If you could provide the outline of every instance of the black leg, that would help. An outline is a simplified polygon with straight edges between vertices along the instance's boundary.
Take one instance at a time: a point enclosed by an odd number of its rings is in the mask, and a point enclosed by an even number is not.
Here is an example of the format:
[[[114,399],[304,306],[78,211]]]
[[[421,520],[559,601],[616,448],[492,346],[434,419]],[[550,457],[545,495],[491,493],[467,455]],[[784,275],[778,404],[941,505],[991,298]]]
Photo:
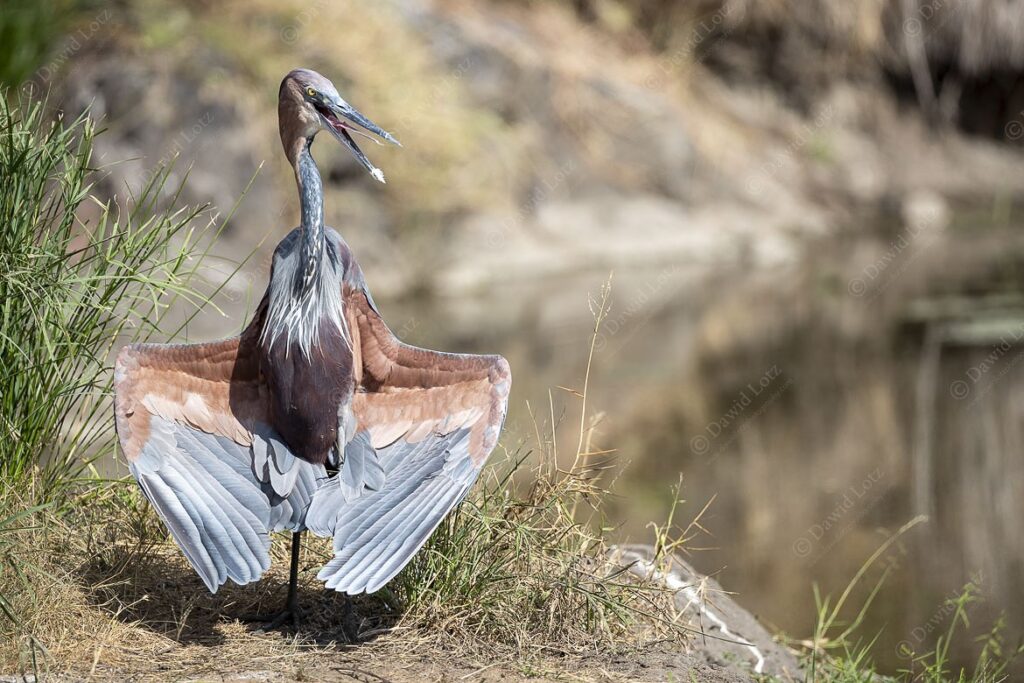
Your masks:
[[[292,538],[290,568],[288,588],[284,609],[279,613],[273,616],[261,615],[256,615],[249,617],[243,617],[242,621],[266,622],[261,628],[265,630],[277,628],[290,620],[294,628],[299,629],[301,614],[298,603],[297,585],[301,542],[301,532],[293,532]]]
[[[356,644],[360,642],[359,629],[359,625],[355,613],[352,597],[346,594],[341,594],[342,601],[341,620],[342,630],[350,644]]]
[[[297,614],[298,610],[297,589],[298,574],[301,542],[301,532],[293,532],[292,539],[290,569],[288,590],[286,602],[286,610],[295,612]]]

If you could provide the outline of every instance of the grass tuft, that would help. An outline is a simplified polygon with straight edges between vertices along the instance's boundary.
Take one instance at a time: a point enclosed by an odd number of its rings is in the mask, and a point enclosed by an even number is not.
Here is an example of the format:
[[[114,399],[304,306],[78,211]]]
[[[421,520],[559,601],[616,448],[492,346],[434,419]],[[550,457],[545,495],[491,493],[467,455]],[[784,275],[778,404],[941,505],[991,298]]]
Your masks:
[[[67,571],[31,549],[46,527],[62,528],[60,521],[91,498],[82,490],[98,483],[90,466],[96,458],[113,456],[115,438],[110,417],[112,375],[109,361],[116,343],[147,340],[155,331],[167,338],[165,315],[179,301],[196,310],[209,300],[193,287],[193,278],[207,256],[201,244],[218,233],[212,222],[200,220],[202,208],[165,209],[158,199],[164,195],[170,168],[154,174],[125,209],[96,200],[90,193],[97,172],[90,163],[96,126],[86,112],[76,119],[50,118],[42,101],[13,103],[6,93],[0,93],[0,256],[0,511],[0,629],[0,642],[13,644],[17,657],[29,656],[34,669],[46,647],[33,625],[50,608],[66,619],[69,614],[50,602],[59,592],[38,590]],[[89,530],[68,529],[69,535]]]
[[[594,424],[586,410],[594,348],[610,303],[610,280],[590,306],[595,320],[583,391],[573,393],[582,405],[576,449],[568,469],[560,468],[554,425],[544,437],[535,421],[537,452],[506,452],[504,462],[487,467],[474,495],[447,520],[399,578],[395,593],[407,608],[402,622],[428,632],[492,648],[499,645],[518,656],[544,648],[576,653],[599,651],[660,638],[683,636],[683,628],[672,621],[674,607],[671,594],[662,586],[639,581],[611,556],[602,507],[612,494],[600,477],[603,466],[591,444]]]
[[[165,312],[180,298],[203,304],[189,283],[202,261],[198,241],[205,230],[194,227],[201,208],[162,211],[156,204],[167,180],[167,171],[155,174],[124,213],[111,203],[101,204],[90,195],[95,170],[91,166],[92,143],[97,129],[86,113],[72,121],[47,121],[42,103],[11,105],[4,98],[0,106],[0,226],[0,377],[0,477],[9,484],[31,481],[41,486],[40,498],[49,500],[60,487],[77,479],[94,456],[110,453],[114,440],[108,417],[111,378],[108,359],[116,341],[145,340],[162,325]]]

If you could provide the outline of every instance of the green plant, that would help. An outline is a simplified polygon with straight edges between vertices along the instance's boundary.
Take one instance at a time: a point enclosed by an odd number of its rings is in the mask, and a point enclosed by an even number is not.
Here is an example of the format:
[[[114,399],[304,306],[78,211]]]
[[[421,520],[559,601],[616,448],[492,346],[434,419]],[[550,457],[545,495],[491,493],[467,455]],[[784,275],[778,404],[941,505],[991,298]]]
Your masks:
[[[803,662],[807,681],[835,683],[868,683],[881,680],[895,680],[910,683],[999,683],[1009,680],[1009,668],[1024,652],[1024,644],[1009,649],[1005,644],[1003,619],[998,620],[982,639],[984,644],[972,671],[952,669],[949,656],[950,646],[959,638],[969,637],[963,631],[968,626],[967,607],[978,599],[976,585],[968,582],[959,595],[948,600],[951,615],[946,631],[938,638],[933,648],[924,652],[901,651],[910,661],[910,667],[898,672],[894,679],[887,679],[876,673],[871,657],[872,648],[882,640],[879,633],[866,640],[858,636],[872,602],[889,574],[891,566],[887,566],[852,619],[847,622],[840,620],[841,612],[855,589],[864,579],[868,571],[902,535],[926,519],[918,516],[906,524],[880,546],[860,568],[834,604],[829,596],[821,597],[815,589],[818,618],[813,639],[801,644],[807,647]]]
[[[75,3],[68,0],[7,0],[4,5],[4,11],[0,13],[0,83],[15,86],[30,76],[33,70],[39,67],[69,24],[69,18],[77,8]]]
[[[116,343],[146,339],[161,327],[168,309],[178,300],[188,306],[209,302],[194,287],[193,277],[208,255],[202,245],[219,232],[211,222],[197,221],[201,208],[164,209],[162,201],[169,170],[157,168],[124,212],[89,195],[97,172],[89,163],[96,126],[86,113],[71,121],[48,118],[43,102],[11,104],[5,92],[0,100],[0,234],[0,511],[0,579],[0,632],[30,658],[33,671],[46,650],[31,625],[41,611],[36,587],[41,581],[52,586],[58,581],[32,554],[32,538],[43,526],[39,514],[46,510],[46,525],[60,524],[61,515],[90,498],[69,495],[95,458],[113,454],[114,436],[110,405],[112,375],[109,362]],[[171,207],[179,195],[172,193]]]
[[[403,623],[419,628],[419,633],[458,634],[463,644],[484,643],[489,648],[504,645],[518,654],[547,647],[562,651],[606,651],[612,647],[638,644],[647,638],[683,636],[687,628],[673,621],[672,592],[656,582],[640,581],[611,556],[602,508],[611,494],[600,480],[600,456],[609,454],[592,446],[593,421],[587,411],[587,397],[595,344],[609,306],[610,282],[591,306],[595,321],[586,376],[582,392],[571,392],[582,404],[578,437],[571,466],[560,469],[554,431],[543,436],[535,420],[533,437],[539,453],[516,451],[507,455],[506,463],[488,466],[474,496],[443,524],[400,577],[394,590],[405,609]],[[535,454],[532,468],[524,464]]]
[[[157,169],[123,214],[113,203],[102,203],[89,195],[96,171],[89,165],[96,126],[86,113],[72,121],[48,121],[42,103],[11,105],[4,101],[0,106],[0,245],[0,477],[9,484],[32,481],[39,484],[44,501],[79,476],[91,459],[113,448],[113,429],[109,415],[111,375],[108,362],[115,342],[146,339],[159,328],[169,307],[179,298],[196,303],[206,301],[193,287],[192,278],[205,256],[201,243],[210,226],[194,227],[201,208],[164,210],[158,200],[166,190],[167,170]]]

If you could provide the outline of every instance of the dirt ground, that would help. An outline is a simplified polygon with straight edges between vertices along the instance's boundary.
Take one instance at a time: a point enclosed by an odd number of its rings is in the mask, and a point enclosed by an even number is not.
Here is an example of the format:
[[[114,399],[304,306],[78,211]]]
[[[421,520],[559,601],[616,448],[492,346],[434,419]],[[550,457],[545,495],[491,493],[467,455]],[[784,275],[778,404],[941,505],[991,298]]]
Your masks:
[[[550,648],[520,649],[530,654],[517,659],[506,652],[485,652],[442,634],[404,633],[384,611],[380,597],[360,597],[351,602],[308,581],[300,586],[300,601],[307,613],[297,630],[289,626],[264,632],[258,623],[243,622],[239,617],[253,608],[261,612],[277,607],[284,590],[284,576],[275,565],[267,580],[250,587],[228,587],[212,596],[199,589],[195,577],[176,561],[167,564],[176,570],[117,584],[123,592],[109,594],[89,611],[102,614],[110,627],[93,630],[96,642],[84,643],[74,664],[65,669],[58,660],[50,662],[45,680],[278,682],[289,681],[359,681],[369,683],[562,680],[574,681],[749,681],[761,674],[777,681],[802,680],[797,660],[712,580],[698,574],[682,560],[660,570],[647,563],[652,550],[644,545],[616,548],[617,558],[635,574],[663,583],[673,593],[679,622],[692,633],[692,637],[603,652],[561,652]],[[0,683],[12,683],[34,679],[0,674]]]
[[[721,659],[694,643],[683,650],[671,645],[655,645],[635,651],[588,656],[560,656],[556,653],[543,654],[526,661],[488,661],[484,658],[448,657],[443,650],[413,656],[399,654],[392,647],[361,646],[317,649],[306,651],[296,648],[279,634],[262,635],[268,654],[253,659],[248,666],[238,666],[237,658],[230,646],[199,647],[189,654],[169,651],[166,663],[158,656],[147,670],[108,669],[101,666],[86,674],[60,674],[39,677],[44,681],[175,681],[237,683],[245,681],[273,683],[309,681],[379,683],[411,683],[471,681],[490,682],[563,681],[630,682],[653,681],[736,682],[754,680],[754,675],[735,660]],[[0,683],[20,683],[34,680],[33,676],[0,676]]]

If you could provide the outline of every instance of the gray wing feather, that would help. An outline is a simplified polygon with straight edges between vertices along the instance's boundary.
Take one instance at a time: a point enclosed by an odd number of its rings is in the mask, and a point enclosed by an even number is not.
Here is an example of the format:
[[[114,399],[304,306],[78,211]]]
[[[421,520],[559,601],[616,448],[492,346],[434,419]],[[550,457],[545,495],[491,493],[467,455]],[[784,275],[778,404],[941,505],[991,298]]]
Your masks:
[[[344,458],[339,476],[341,488],[347,501],[351,501],[361,496],[366,490],[375,491],[379,490],[383,487],[385,479],[385,471],[379,459],[377,452],[370,443],[369,435],[365,432],[358,432],[344,448]]]
[[[314,465],[295,457],[275,435],[254,439],[252,447],[243,446],[225,437],[210,434],[155,416],[150,419],[150,435],[137,460],[130,465],[131,471],[189,561],[212,593],[228,579],[242,585],[257,580],[269,566],[270,530],[303,530],[306,511],[326,473],[322,465]]]
[[[359,498],[346,504],[340,483],[329,481],[319,489],[310,508],[309,525],[314,532],[330,531],[334,537],[335,556],[317,575],[329,588],[351,594],[376,591],[394,576],[407,564],[445,517],[466,495],[478,473],[470,460],[467,446],[469,430],[461,429],[445,436],[433,435],[413,444],[400,441],[377,452],[378,461],[388,478],[379,491],[364,490]]]
[[[295,482],[288,497],[282,499],[273,507],[270,531],[301,531],[307,528],[307,512],[315,494],[322,481],[326,480],[326,471],[322,465],[314,465],[303,460],[295,458],[294,468],[298,470]]]
[[[462,488],[449,487],[444,498],[440,499],[437,507],[424,515],[422,519],[406,537],[399,547],[392,550],[394,542],[388,549],[391,554],[391,560],[376,569],[373,575],[367,578],[365,590],[369,593],[376,592],[402,569],[411,557],[415,555],[444,518],[450,508],[457,504],[467,493],[469,484]]]
[[[371,592],[370,584],[378,582],[382,585],[398,572],[439,524],[448,511],[462,495],[463,487],[442,476],[434,479],[417,491],[401,513],[394,509],[378,524],[370,529],[368,538],[362,537],[348,548],[358,548],[347,561],[348,567],[339,578],[348,582],[338,581],[337,585],[331,587],[360,592],[367,590]],[[347,562],[343,552],[337,559],[339,564]],[[400,548],[409,549],[407,553],[399,552]]]
[[[180,485],[179,494],[184,497],[197,496],[191,500],[198,510],[208,536],[212,543],[208,543],[208,549],[221,570],[218,580],[222,584],[227,577],[240,584],[246,584],[254,579],[252,568],[256,569],[256,577],[262,573],[261,561],[243,537],[240,529],[245,523],[239,520],[237,510],[233,516],[228,512],[234,508],[241,509],[237,501],[220,495],[220,487],[216,480],[201,473],[186,460],[172,467]],[[257,553],[265,549],[258,546]]]
[[[346,503],[345,495],[339,482],[333,479],[326,482],[317,490],[306,516],[305,522],[308,529],[318,536],[325,537],[333,537],[336,521],[340,511]]]
[[[345,505],[360,498],[363,494],[381,490],[385,482],[385,471],[379,459],[378,453],[372,446],[367,432],[358,432],[344,448],[344,457],[338,477],[320,490],[309,507],[306,519],[307,528],[320,536],[329,537],[334,535],[338,515]]]
[[[166,524],[188,560],[210,591],[216,592],[218,585],[216,580],[217,570],[202,542],[200,533],[193,517],[171,489],[160,477],[136,475],[141,487],[148,498]]]
[[[442,468],[445,452],[442,450],[431,458],[423,458],[409,461],[406,466],[389,474],[389,484],[379,495],[366,497],[339,510],[335,527],[333,531],[335,552],[340,552],[347,543],[359,537],[376,522],[380,520],[380,516],[401,505],[403,501],[413,494],[424,481]]]
[[[219,577],[220,584],[228,577],[240,584],[248,583],[256,576],[262,573],[257,553],[266,550],[257,538],[252,545],[246,536],[254,536],[251,525],[254,518],[246,519],[245,511],[237,498],[231,496],[216,477],[216,471],[210,471],[200,466],[197,459],[187,457],[170,461],[165,469],[168,482],[183,500],[194,503],[211,541],[208,549],[222,571]]]

